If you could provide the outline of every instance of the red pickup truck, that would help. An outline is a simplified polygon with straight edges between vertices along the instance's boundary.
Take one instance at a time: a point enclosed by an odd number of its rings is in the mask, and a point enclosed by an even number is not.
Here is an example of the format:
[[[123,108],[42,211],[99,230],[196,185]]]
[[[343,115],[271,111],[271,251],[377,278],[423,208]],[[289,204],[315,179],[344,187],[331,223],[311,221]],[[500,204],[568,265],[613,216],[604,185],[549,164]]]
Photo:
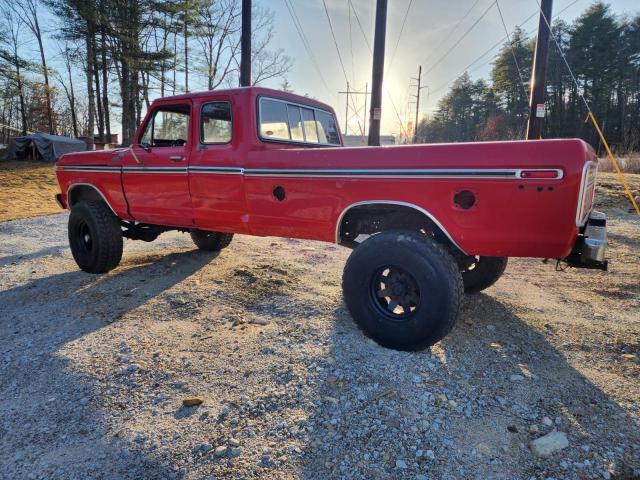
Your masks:
[[[504,272],[508,257],[535,257],[561,260],[572,266],[605,269],[606,220],[603,214],[592,211],[597,164],[594,151],[580,139],[344,148],[334,109],[315,100],[280,91],[254,87],[189,94],[159,99],[152,104],[130,148],[66,154],[55,165],[61,192],[56,198],[62,207],[70,209],[68,232],[72,255],[82,270],[95,273],[108,272],[120,263],[124,238],[151,241],[166,230],[189,232],[197,248],[216,251],[229,246],[234,233],[331,241],[353,249],[343,272],[343,288],[347,309],[365,333],[383,345],[407,350],[423,348],[443,338],[455,324],[462,292],[476,292],[491,286]]]

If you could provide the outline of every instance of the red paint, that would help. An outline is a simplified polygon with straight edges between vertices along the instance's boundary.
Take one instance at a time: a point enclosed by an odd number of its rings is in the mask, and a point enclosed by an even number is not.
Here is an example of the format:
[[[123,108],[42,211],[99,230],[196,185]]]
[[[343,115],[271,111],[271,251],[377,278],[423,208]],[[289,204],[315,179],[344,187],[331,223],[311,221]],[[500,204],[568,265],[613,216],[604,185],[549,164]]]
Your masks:
[[[429,212],[465,252],[478,255],[562,258],[568,254],[577,236],[575,221],[581,178],[585,162],[596,159],[593,150],[579,139],[420,145],[381,147],[314,147],[260,141],[257,131],[257,99],[261,94],[334,112],[328,105],[288,93],[253,87],[185,95],[158,100],[151,106],[191,103],[192,111],[187,144],[183,147],[153,148],[150,153],[143,150],[135,139],[133,150],[94,152],[64,155],[57,166],[160,167],[164,166],[245,168],[244,174],[167,173],[71,172],[58,169],[58,178],[65,203],[67,190],[72,183],[91,183],[101,191],[116,213],[123,219],[180,227],[196,227],[208,230],[312,239],[334,242],[337,222],[344,210],[354,203],[377,200],[411,203]],[[312,170],[463,169],[518,169],[521,178],[376,178],[353,175],[299,177],[275,173],[269,176],[254,176],[248,173],[256,169]],[[212,100],[226,100],[232,104],[233,134],[230,144],[199,146],[199,113],[201,105]],[[476,204],[468,210],[458,208],[453,201],[454,193],[468,189],[476,195]],[[278,185],[284,188],[287,197],[282,202],[274,198],[273,191]],[[181,154],[185,159],[175,163],[167,157]],[[557,180],[554,168],[562,171],[562,178]]]

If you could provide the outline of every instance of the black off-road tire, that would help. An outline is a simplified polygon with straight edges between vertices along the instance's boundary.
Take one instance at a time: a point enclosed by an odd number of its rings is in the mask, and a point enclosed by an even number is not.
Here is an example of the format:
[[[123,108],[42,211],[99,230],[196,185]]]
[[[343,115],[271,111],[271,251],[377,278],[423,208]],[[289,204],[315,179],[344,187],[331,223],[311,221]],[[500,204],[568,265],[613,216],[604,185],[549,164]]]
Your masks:
[[[458,265],[446,250],[433,240],[420,234],[408,231],[387,231],[370,237],[354,250],[345,265],[342,282],[345,302],[353,319],[365,334],[383,346],[401,350],[420,350],[437,342],[446,336],[455,325],[463,291],[462,281]],[[398,314],[391,308],[395,297],[409,307],[401,306],[402,314]],[[384,295],[400,283],[400,296],[388,297]],[[411,292],[411,300],[407,300],[406,292]],[[379,282],[383,277],[391,280]]]
[[[505,271],[508,261],[508,257],[497,257],[479,256],[473,265],[461,271],[465,293],[477,293],[495,284]]]
[[[98,201],[80,201],[71,208],[68,223],[68,237],[73,258],[82,270],[89,273],[105,273],[115,268],[121,261],[123,249],[123,239],[122,230],[118,219],[104,202]]]
[[[207,251],[219,251],[227,247],[231,242],[233,238],[233,234],[229,233],[215,232],[211,232],[199,230],[191,230],[190,234],[193,241],[199,249]]]

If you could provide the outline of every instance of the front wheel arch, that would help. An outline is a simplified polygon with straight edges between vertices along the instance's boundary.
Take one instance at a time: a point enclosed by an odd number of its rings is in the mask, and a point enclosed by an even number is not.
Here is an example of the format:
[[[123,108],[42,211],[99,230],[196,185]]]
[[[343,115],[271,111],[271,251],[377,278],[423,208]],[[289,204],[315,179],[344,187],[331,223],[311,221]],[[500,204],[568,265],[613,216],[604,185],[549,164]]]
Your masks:
[[[105,195],[99,188],[92,184],[88,183],[76,183],[69,186],[67,190],[67,205],[69,210],[75,205],[80,202],[83,201],[103,202],[111,211],[114,215],[118,216]]]

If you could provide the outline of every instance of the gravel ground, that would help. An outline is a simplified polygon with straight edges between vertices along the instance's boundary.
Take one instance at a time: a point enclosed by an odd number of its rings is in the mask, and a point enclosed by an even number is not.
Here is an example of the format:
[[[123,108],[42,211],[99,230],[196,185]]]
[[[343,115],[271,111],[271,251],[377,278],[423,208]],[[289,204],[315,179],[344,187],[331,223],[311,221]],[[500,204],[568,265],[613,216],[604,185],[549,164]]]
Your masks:
[[[472,478],[539,479],[640,478],[640,310],[639,221],[619,209],[610,223],[610,273],[571,270],[559,273],[535,260],[512,260],[503,279],[484,293],[466,297],[458,324],[450,336],[430,350],[410,354],[387,350],[366,339],[352,323],[341,299],[340,276],[348,250],[333,245],[285,239],[238,237],[219,255],[196,251],[186,235],[167,233],[151,244],[127,241],[122,265],[108,275],[96,276],[78,272],[66,244],[66,214],[0,223],[0,478],[162,478],[375,479],[379,478],[436,479]],[[550,454],[533,441],[541,437],[552,442]],[[183,406],[190,398],[200,405]]]

